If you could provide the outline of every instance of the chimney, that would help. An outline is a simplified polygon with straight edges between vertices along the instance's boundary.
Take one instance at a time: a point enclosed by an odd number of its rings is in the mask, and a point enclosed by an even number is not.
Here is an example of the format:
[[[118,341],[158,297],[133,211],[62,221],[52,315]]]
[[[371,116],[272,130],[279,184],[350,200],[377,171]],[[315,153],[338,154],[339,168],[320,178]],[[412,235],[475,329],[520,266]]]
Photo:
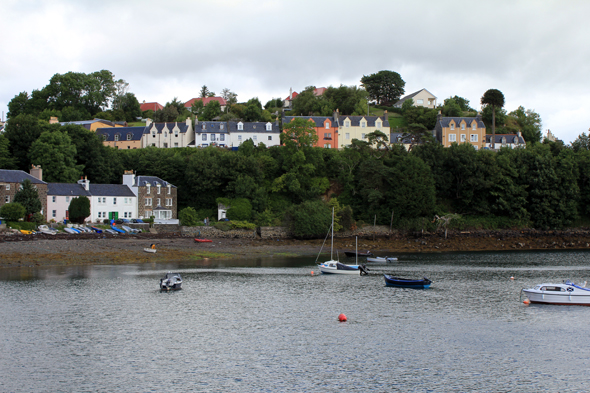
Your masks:
[[[383,119],[384,123],[386,121],[388,121],[388,111],[386,110],[384,110]]]
[[[32,166],[30,170],[30,175],[42,181],[42,169],[40,165],[37,166],[33,165]]]
[[[146,127],[150,126],[152,123],[152,119],[147,118],[146,121]]]
[[[185,122],[188,127],[190,128],[192,124],[190,117],[187,117],[186,122]]]
[[[290,91],[289,98],[291,102],[293,98],[292,94],[293,96],[292,92],[292,88],[290,88]]]
[[[125,185],[126,185],[131,189],[133,190],[133,188],[132,188],[135,184],[135,175],[133,170],[125,170],[123,175],[123,179],[122,183]]]
[[[441,110],[439,110],[437,116],[437,122],[440,122],[442,119],[442,114]]]
[[[85,178],[83,178],[77,182],[79,184],[83,186],[86,191],[89,191],[89,181],[88,181],[86,176],[83,177]]]

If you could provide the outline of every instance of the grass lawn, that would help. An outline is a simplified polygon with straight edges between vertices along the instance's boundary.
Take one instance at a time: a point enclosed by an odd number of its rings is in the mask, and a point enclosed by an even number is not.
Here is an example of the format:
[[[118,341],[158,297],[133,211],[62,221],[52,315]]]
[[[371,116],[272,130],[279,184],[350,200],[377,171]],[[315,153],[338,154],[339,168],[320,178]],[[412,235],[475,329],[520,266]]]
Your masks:
[[[132,127],[145,127],[146,123],[144,122],[131,122],[127,124],[129,125],[127,126]]]

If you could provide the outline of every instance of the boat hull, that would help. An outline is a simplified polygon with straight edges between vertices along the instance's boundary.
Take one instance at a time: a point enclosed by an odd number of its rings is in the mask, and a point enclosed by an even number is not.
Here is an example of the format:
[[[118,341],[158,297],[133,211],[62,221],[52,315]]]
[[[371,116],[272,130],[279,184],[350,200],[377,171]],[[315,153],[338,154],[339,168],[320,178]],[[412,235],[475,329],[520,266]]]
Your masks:
[[[212,240],[208,239],[203,239],[195,238],[194,241],[196,242],[203,243],[208,242],[212,242]]]
[[[334,261],[328,261],[319,265],[321,273],[326,274],[354,275],[361,275],[362,270],[360,269],[358,265],[347,265]]]
[[[385,263],[389,262],[393,262],[397,261],[397,258],[393,257],[369,257],[368,259],[367,257],[367,262]]]
[[[570,282],[568,282],[561,284],[542,284],[538,285],[534,288],[522,290],[531,303],[541,304],[564,305],[590,306],[590,289],[581,287]]]
[[[418,289],[427,289],[431,286],[431,281],[426,278],[422,279],[416,280],[405,279],[384,274],[384,278],[386,286],[391,287],[405,288]]]

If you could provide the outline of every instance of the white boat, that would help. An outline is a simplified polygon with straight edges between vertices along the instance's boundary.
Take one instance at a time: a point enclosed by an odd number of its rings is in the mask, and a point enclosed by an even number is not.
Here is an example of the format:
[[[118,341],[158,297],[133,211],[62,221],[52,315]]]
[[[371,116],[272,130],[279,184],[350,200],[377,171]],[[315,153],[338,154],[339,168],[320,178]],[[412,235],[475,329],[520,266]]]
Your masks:
[[[57,234],[57,231],[51,229],[46,225],[39,225],[38,227],[38,231],[44,234],[55,235]]]
[[[579,305],[590,306],[590,288],[585,288],[585,285],[578,285],[568,280],[560,284],[549,283],[545,283],[537,285],[533,288],[522,290],[531,303],[562,305]]]
[[[163,290],[169,291],[170,290],[177,290],[181,289],[182,281],[182,279],[179,273],[174,273],[168,272],[164,278],[160,279],[160,289]]]
[[[331,235],[332,233],[331,248],[331,255],[330,260],[320,264],[319,266],[321,273],[326,274],[336,274],[355,275],[359,275],[366,274],[366,270],[362,266],[358,265],[347,265],[333,259],[333,239],[334,217],[334,210],[333,208],[332,216]]]
[[[144,252],[152,253],[156,253],[157,250],[154,248],[144,248],[144,250],[143,248]]]
[[[66,233],[73,234],[78,234],[80,233],[72,228],[65,227],[64,230]]]
[[[398,258],[394,257],[389,257],[385,256],[387,257],[369,257],[367,258],[367,262],[378,262],[383,263],[390,262],[394,262],[398,260]]]

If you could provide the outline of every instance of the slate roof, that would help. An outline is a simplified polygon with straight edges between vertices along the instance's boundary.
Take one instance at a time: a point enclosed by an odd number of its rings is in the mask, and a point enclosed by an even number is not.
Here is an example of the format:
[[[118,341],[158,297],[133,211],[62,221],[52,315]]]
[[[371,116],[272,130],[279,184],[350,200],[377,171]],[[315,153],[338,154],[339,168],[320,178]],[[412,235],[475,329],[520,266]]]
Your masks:
[[[271,122],[272,127],[271,131],[266,130],[267,122],[242,122],[243,126],[243,130],[238,130],[238,122],[233,121],[229,121],[228,126],[229,132],[234,133],[243,133],[241,132],[248,133],[275,133],[280,134],[281,130],[279,125],[275,122]]]
[[[88,129],[90,129],[90,125],[97,122],[101,122],[108,125],[112,127],[115,127],[115,123],[107,120],[99,119],[95,119],[91,120],[77,121],[64,122],[60,122],[60,125],[79,125],[83,126]]]
[[[145,127],[145,133],[151,133],[154,126],[158,134],[162,133],[165,127],[168,129],[168,132],[173,132],[174,127],[178,126],[180,133],[186,133],[190,127],[184,122],[164,122],[162,123],[153,123]]]
[[[129,187],[125,185],[113,184],[94,184],[90,183],[89,188],[90,194],[94,196],[102,196],[125,197],[135,197],[135,195]]]
[[[22,183],[26,179],[30,180],[34,184],[48,184],[42,181],[27,173],[21,170],[12,170],[0,169],[0,182],[9,183]]]
[[[400,140],[397,139],[400,138],[405,134],[403,133],[397,132],[393,132],[391,133],[390,134],[390,143],[395,143],[412,144],[413,142],[412,137],[409,135],[404,138]]]
[[[48,190],[47,195],[73,196],[91,196],[90,192],[86,191],[82,185],[75,183],[48,183]]]
[[[346,119],[350,119],[351,123],[351,127],[360,127],[360,123],[363,118],[367,121],[367,127],[375,127],[375,124],[378,118],[382,121],[382,127],[389,128],[389,124],[388,119],[383,120],[382,117],[376,116],[351,116],[341,115],[339,119],[340,125],[343,126]]]
[[[502,144],[502,138],[505,137],[506,139],[506,143],[513,144],[515,144],[518,139],[518,144],[520,144],[525,145],[526,143],[522,136],[518,136],[517,134],[495,134],[495,144]],[[485,142],[487,143],[491,143],[492,141],[492,136],[494,136],[490,134],[486,134],[485,138],[486,138]]]
[[[419,93],[423,91],[426,91],[434,97],[436,98],[436,96],[435,96],[427,90],[423,88],[424,89],[422,89],[411,94],[407,95],[403,97],[398,101],[394,104],[394,107],[401,107],[405,101],[416,96]]]
[[[107,128],[98,128],[95,133],[105,137],[107,138],[102,140],[114,142],[115,140],[115,135],[118,134],[120,135],[119,141],[124,141],[128,140],[126,135],[131,134],[132,136],[130,140],[135,141],[141,140],[142,136],[145,132],[146,127],[140,127],[129,127]]]
[[[485,125],[479,116],[477,117],[442,117],[439,119],[437,119],[437,124],[444,128],[450,127],[451,120],[454,120],[456,125],[459,126],[462,120],[465,120],[467,127],[470,127],[474,119],[477,121],[477,128],[485,128]]]
[[[156,187],[159,183],[162,187],[166,187],[170,184],[172,188],[176,188],[176,186],[175,186],[163,180],[158,177],[152,176],[136,176],[134,186],[141,186],[139,187],[145,186],[149,183],[150,185]]]
[[[228,133],[228,127],[226,122],[216,121],[203,121],[196,124],[195,128],[195,132],[199,134],[204,133]]]

